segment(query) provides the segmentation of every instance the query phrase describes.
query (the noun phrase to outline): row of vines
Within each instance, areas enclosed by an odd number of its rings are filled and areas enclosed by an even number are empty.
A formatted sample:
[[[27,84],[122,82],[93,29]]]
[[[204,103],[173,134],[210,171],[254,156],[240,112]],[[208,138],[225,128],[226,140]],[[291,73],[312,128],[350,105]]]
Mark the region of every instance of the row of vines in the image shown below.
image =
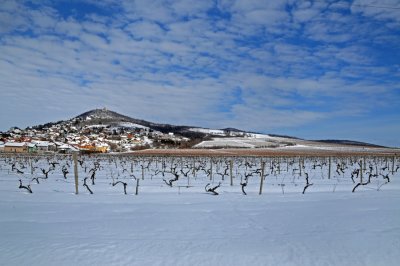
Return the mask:
[[[86,193],[87,194],[106,193],[137,194],[151,192],[199,192],[215,195],[223,193],[258,194],[273,192],[285,193],[289,192],[306,193],[314,191],[334,192],[340,190],[355,192],[361,190],[378,190],[389,185],[400,170],[400,160],[394,156],[331,157],[197,157],[136,156],[130,155],[79,155],[75,158],[71,155],[47,155],[35,156],[2,154],[0,158],[0,182],[5,182],[10,185],[14,184],[15,189],[27,193],[32,193],[45,191]]]

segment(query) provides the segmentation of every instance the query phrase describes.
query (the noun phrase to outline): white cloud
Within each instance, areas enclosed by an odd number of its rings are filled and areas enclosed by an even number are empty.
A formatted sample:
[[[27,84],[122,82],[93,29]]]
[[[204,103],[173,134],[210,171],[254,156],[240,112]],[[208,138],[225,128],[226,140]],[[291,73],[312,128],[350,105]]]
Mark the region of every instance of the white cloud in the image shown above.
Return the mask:
[[[126,17],[131,20],[141,19],[145,19],[154,21],[158,21],[162,23],[168,23],[176,20],[176,17],[173,16],[172,10],[170,5],[164,1],[150,0],[137,0],[133,1],[123,1],[122,4],[123,7],[126,12]]]
[[[357,14],[361,14],[365,16],[373,18],[377,20],[384,21],[388,27],[393,28],[399,27],[400,21],[400,0],[354,0],[351,6],[351,11]]]
[[[232,124],[237,127],[253,128],[255,130],[261,130],[273,131],[279,129],[294,128],[305,124],[312,123],[321,119],[326,115],[318,112],[314,112],[297,110],[288,110],[282,111],[266,107],[262,109],[256,109],[249,106],[235,106],[234,110],[235,116],[226,121],[225,120],[226,125]]]

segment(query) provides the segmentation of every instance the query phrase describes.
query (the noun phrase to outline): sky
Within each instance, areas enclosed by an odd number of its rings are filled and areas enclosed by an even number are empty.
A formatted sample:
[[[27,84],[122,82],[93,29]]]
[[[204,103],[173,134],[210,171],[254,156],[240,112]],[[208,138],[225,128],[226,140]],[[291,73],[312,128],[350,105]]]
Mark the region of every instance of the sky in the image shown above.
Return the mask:
[[[138,0],[34,1],[0,0],[0,130],[5,131],[13,126],[24,127],[71,118],[89,110],[103,107],[132,117],[156,122],[216,128],[232,127],[256,132],[288,135],[308,139],[349,139],[389,146],[400,147],[400,0],[356,0],[352,1],[316,0],[212,0],[190,1]]]

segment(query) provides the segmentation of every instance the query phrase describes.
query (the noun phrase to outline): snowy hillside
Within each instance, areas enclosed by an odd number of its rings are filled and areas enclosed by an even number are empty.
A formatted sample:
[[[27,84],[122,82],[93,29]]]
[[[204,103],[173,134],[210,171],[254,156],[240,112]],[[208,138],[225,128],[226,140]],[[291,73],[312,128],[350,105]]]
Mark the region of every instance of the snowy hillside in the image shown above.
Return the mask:
[[[292,147],[298,149],[311,147],[313,149],[331,147],[340,149],[350,146],[383,148],[378,146],[360,142],[345,140],[310,141],[287,136],[260,134],[245,131],[234,128],[228,128],[218,129],[160,123],[156,123],[134,118],[104,108],[89,111],[70,119],[38,125],[24,129],[14,128],[5,133],[0,133],[0,138],[4,142],[19,142],[23,140],[29,142],[33,139],[82,146],[105,146],[109,147],[106,152],[125,152],[140,149],[147,149],[151,148],[160,149],[181,149],[185,148],[208,149],[220,148],[229,149],[235,148],[256,149],[266,148],[271,149],[288,148]],[[146,141],[145,138],[153,139],[155,141]]]

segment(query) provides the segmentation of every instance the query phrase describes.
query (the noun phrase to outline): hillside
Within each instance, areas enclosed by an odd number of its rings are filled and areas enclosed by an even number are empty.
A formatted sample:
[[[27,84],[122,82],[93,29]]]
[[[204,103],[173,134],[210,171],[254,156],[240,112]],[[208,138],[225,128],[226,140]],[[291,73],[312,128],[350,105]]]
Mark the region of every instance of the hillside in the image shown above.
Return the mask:
[[[113,111],[104,108],[102,109],[95,109],[84,113],[79,115],[71,120],[79,121],[78,124],[79,126],[88,125],[93,125],[97,124],[118,126],[127,128],[131,128],[144,127],[150,130],[154,131],[158,131],[165,134],[172,133],[180,135],[185,137],[192,138],[204,138],[206,134],[195,132],[188,130],[193,127],[185,126],[175,125],[155,123],[140,119],[138,119],[123,115]]]
[[[167,134],[172,133],[190,138],[205,139],[208,137],[207,141],[210,146],[229,147],[256,148],[257,145],[238,144],[237,137],[252,136],[259,142],[263,138],[268,139],[266,143],[257,146],[266,147],[276,147],[283,142],[284,146],[293,146],[299,142],[303,142],[304,140],[296,137],[276,134],[270,134],[266,135],[249,132],[234,128],[212,129],[190,126],[165,124],[155,123],[140,119],[133,118],[104,108],[102,109],[95,109],[81,114],[74,118],[81,121],[81,125],[92,125],[97,123],[113,125],[120,125],[124,126],[123,122],[134,123],[130,126],[141,126],[146,127],[154,131],[158,131]],[[350,140],[315,140],[316,143],[331,144],[372,147],[383,147],[378,145],[362,142]],[[212,137],[227,138],[224,140],[219,139],[213,142],[213,139],[209,138]],[[236,137],[230,141],[229,141],[228,137]],[[125,126],[129,127],[127,123]],[[203,146],[207,146],[205,143]],[[202,147],[201,145],[197,147]]]
[[[48,142],[50,146],[54,143],[58,143],[55,152],[60,147],[73,147],[82,151],[103,152],[128,152],[143,149],[186,149],[190,148],[199,149],[253,149],[318,150],[335,150],[373,148],[382,148],[376,145],[348,140],[325,140],[311,141],[288,136],[273,134],[261,134],[233,128],[213,129],[194,126],[176,125],[157,123],[131,117],[103,108],[88,111],[70,119],[52,122],[23,129],[13,128],[1,135],[0,142],[14,141],[31,143],[32,141],[38,145],[43,145],[43,141]]]

